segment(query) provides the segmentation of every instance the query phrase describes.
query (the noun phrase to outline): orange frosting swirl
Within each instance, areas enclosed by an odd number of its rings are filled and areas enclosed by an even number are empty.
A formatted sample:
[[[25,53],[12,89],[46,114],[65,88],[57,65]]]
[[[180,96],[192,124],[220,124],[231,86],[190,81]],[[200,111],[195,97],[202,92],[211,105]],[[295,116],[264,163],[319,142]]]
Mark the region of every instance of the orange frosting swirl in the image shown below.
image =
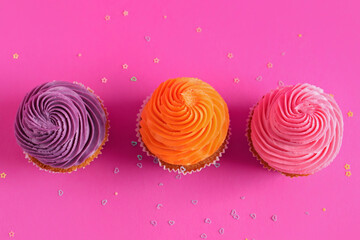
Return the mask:
[[[150,99],[144,107],[141,113],[140,127],[139,131],[143,142],[150,152],[161,160],[170,164],[181,165],[188,165],[195,164],[206,159],[215,153],[220,147],[226,139],[229,127],[229,115],[227,105],[218,92],[208,84],[196,78],[178,78],[165,81],[155,90]]]

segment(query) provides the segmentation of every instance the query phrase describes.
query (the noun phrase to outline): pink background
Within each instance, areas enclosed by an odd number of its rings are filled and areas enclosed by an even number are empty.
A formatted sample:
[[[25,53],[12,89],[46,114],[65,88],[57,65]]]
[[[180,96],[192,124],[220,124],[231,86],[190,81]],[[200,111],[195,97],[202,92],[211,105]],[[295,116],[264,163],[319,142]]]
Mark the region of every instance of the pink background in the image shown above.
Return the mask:
[[[159,0],[153,1],[80,0],[40,0],[34,1],[0,0],[0,79],[1,83],[0,108],[0,173],[6,172],[6,179],[0,178],[0,239],[200,239],[202,233],[207,234],[207,239],[356,239],[360,234],[360,209],[359,205],[360,187],[359,141],[360,129],[359,123],[360,27],[359,2],[355,0],[343,1],[286,0],[266,1]],[[199,173],[176,179],[176,174],[167,172],[154,164],[151,158],[143,156],[142,168],[137,167],[137,155],[143,152],[129,143],[136,139],[134,130],[136,115],[142,102],[162,81],[178,76],[189,76],[201,78],[215,87],[227,102],[229,106],[233,134],[229,146],[219,168],[209,167]],[[321,87],[328,93],[332,93],[343,111],[345,130],[342,151],[330,166],[313,176],[293,179],[265,170],[249,153],[244,132],[249,109],[263,94],[277,86],[279,81],[289,84],[308,82]],[[42,171],[26,161],[15,140],[13,126],[17,109],[24,95],[38,84],[53,80],[78,81],[92,88],[104,100],[110,114],[111,126],[110,140],[106,145],[102,155],[86,168],[70,174],[53,174]],[[230,214],[231,209],[236,209],[240,218],[236,221]],[[345,163],[350,164],[351,177],[345,176]],[[347,111],[354,111],[354,117],[348,117]],[[204,218],[211,218],[211,224],[204,223]],[[224,228],[224,236],[218,233],[219,228]],[[157,64],[152,61],[156,56],[161,61]],[[151,220],[157,220],[157,226],[150,225]],[[250,213],[256,213],[257,219],[250,218]],[[275,213],[279,221],[270,220]],[[175,220],[173,227],[168,224],[169,220]],[[119,174],[113,174],[116,167],[120,169]],[[228,53],[234,54],[232,60],[227,57]],[[18,60],[12,57],[15,53],[19,54]],[[12,230],[15,234],[13,238],[8,235]],[[57,193],[60,189],[65,193],[61,196]],[[155,208],[159,203],[164,206],[160,209]],[[128,64],[128,69],[123,69],[122,64]],[[233,78],[239,78],[239,83],[234,83]],[[137,82],[129,81],[135,75]],[[199,200],[195,206],[190,200]],[[272,68],[266,67],[269,62],[273,64]],[[128,10],[128,16],[123,15],[124,10]],[[100,204],[106,198],[107,205]],[[148,43],[145,36],[152,37]],[[262,75],[261,82],[255,79]],[[107,83],[100,81],[105,76]],[[107,14],[111,20],[104,20]]]

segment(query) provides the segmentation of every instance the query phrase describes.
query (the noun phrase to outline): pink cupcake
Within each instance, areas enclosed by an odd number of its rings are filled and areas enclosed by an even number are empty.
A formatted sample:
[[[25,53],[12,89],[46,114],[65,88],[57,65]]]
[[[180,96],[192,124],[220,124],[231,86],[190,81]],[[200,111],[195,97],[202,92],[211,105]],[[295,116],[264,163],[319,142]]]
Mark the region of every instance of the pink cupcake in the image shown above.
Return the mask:
[[[335,158],[339,152],[341,146],[343,135],[343,120],[341,111],[339,107],[332,96],[323,92],[323,90],[310,84],[296,84],[298,85],[281,87],[266,94],[256,105],[251,111],[248,123],[247,135],[249,142],[250,150],[253,154],[266,168],[276,170],[290,177],[310,175],[328,166]]]

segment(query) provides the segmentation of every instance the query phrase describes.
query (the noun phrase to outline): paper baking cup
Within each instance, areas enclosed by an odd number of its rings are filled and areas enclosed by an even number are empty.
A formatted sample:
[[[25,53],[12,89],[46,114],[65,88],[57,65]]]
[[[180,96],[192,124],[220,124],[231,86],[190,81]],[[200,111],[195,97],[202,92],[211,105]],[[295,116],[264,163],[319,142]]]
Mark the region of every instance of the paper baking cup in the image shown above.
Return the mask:
[[[38,160],[25,152],[23,152],[25,155],[25,159],[28,159],[28,161],[37,167],[41,170],[52,173],[70,173],[74,171],[76,171],[81,168],[85,168],[88,165],[95,159],[99,156],[100,156],[102,152],[101,152],[105,144],[108,140],[109,136],[110,122],[108,116],[109,115],[107,110],[103,103],[103,101],[100,97],[95,94],[93,90],[88,87],[86,87],[82,84],[77,82],[72,83],[77,84],[85,88],[97,97],[97,98],[101,104],[106,116],[106,122],[105,129],[106,127],[105,136],[101,144],[97,150],[89,157],[82,163],[79,165],[64,169],[60,168],[55,168],[48,165],[42,163]]]
[[[169,172],[173,172],[185,175],[187,174],[191,174],[195,172],[199,172],[206,167],[216,164],[220,159],[225,152],[228,147],[229,140],[231,135],[231,129],[229,123],[229,128],[227,136],[224,142],[215,153],[206,159],[198,163],[186,166],[180,165],[175,165],[169,164],[163,161],[149,151],[144,143],[143,143],[140,132],[140,126],[141,114],[146,104],[149,100],[150,96],[144,100],[142,105],[137,116],[137,122],[135,131],[141,148],[148,156],[155,157],[158,161],[159,166],[163,168],[164,170],[168,170]]]
[[[249,150],[256,159],[260,161],[261,165],[266,169],[270,171],[272,171],[270,170],[276,171],[288,177],[294,177],[307,176],[312,174],[303,175],[297,174],[292,174],[284,172],[279,171],[273,168],[265,161],[264,161],[256,151],[253,145],[251,137],[251,122],[254,110],[258,104],[255,104],[254,106],[250,108],[250,112],[246,122],[246,131],[245,136],[247,137],[249,148]]]

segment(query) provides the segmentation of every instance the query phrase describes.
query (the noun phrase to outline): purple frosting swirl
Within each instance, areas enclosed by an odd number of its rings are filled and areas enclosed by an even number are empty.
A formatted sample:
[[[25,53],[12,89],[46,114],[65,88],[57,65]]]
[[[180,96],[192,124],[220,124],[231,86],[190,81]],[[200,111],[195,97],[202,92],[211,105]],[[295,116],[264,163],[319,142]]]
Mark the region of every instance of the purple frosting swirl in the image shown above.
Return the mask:
[[[39,85],[26,95],[18,110],[15,125],[15,134],[18,143],[24,151],[44,164],[56,168],[60,168],[64,169],[79,165],[92,155],[100,146],[105,137],[107,120],[105,112],[98,98],[82,85],[60,81],[55,81]]]

